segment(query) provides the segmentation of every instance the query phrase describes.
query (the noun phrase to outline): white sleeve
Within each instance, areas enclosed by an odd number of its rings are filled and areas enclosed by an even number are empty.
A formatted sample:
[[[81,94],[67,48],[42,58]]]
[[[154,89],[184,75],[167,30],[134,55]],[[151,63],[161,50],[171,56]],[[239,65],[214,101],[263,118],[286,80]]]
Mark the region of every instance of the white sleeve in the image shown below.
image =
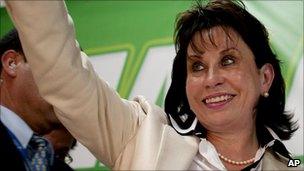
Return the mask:
[[[91,64],[88,60],[86,54],[80,52],[79,48],[75,39],[75,33],[72,20],[67,13],[66,7],[63,1],[15,1],[7,0],[7,9],[19,33],[25,55],[30,65],[36,82],[43,98],[53,105],[58,118],[77,140],[87,147],[95,156],[98,159],[109,167],[113,166],[116,159],[139,126],[145,116],[145,113],[138,102],[124,100],[120,98],[118,94],[103,81],[95,73]]]

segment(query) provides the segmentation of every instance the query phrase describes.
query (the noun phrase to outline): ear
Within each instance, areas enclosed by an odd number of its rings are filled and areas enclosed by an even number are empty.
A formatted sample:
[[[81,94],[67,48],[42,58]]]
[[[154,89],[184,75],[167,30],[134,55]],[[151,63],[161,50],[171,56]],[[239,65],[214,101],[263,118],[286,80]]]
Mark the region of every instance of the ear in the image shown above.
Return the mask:
[[[19,53],[13,50],[8,50],[4,52],[1,58],[2,65],[3,69],[3,73],[4,71],[8,76],[12,77],[16,77],[17,75],[17,71],[16,73],[17,66],[20,61],[20,57]]]
[[[260,76],[261,90],[261,94],[262,94],[269,91],[270,88],[272,84],[274,77],[275,76],[273,66],[269,63],[267,63],[263,65],[260,70]]]

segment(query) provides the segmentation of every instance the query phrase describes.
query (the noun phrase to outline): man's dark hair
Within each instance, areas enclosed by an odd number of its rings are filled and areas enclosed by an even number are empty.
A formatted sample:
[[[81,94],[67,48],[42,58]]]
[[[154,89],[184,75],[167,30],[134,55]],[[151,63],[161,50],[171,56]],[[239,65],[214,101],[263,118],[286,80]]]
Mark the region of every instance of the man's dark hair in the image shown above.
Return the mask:
[[[203,5],[198,2],[192,9],[180,14],[176,20],[175,43],[177,53],[173,63],[172,76],[172,81],[165,100],[165,110],[167,114],[173,118],[180,128],[184,129],[189,128],[193,121],[195,115],[190,109],[187,98],[185,89],[186,85],[187,72],[186,59],[188,45],[195,46],[192,40],[195,33],[203,31],[209,31],[214,27],[218,26],[222,28],[229,38],[228,29],[231,29],[239,34],[240,36],[249,47],[253,53],[255,58],[255,62],[258,68],[261,68],[264,64],[269,63],[273,66],[275,76],[269,91],[269,98],[260,97],[256,109],[256,122],[257,136],[259,143],[263,145],[265,142],[263,135],[266,126],[271,128],[281,139],[285,140],[290,139],[293,133],[298,128],[295,122],[291,122],[292,114],[284,111],[285,103],[285,84],[281,73],[280,62],[271,49],[269,42],[268,33],[264,25],[248,12],[246,11],[245,6],[242,2],[223,0],[215,0]],[[197,124],[195,130],[186,134],[199,133],[201,137],[205,137],[206,131],[202,124]],[[186,113],[188,117],[187,121],[182,121],[180,117]],[[209,36],[211,43],[213,38]]]
[[[14,28],[12,29],[0,39],[0,55],[1,59],[3,55],[7,50],[14,50],[19,53],[23,54],[23,50],[21,44],[17,30]],[[2,60],[0,60],[0,73],[2,70]]]
[[[4,35],[0,40],[0,55],[1,59],[4,53],[8,50],[14,50],[19,53],[23,55],[24,57],[25,62],[27,62],[27,60],[24,54],[22,46],[20,41],[18,32],[17,32],[16,28],[12,28],[9,32]],[[0,74],[2,70],[2,60],[0,60]],[[80,46],[80,50],[83,51],[83,50]]]

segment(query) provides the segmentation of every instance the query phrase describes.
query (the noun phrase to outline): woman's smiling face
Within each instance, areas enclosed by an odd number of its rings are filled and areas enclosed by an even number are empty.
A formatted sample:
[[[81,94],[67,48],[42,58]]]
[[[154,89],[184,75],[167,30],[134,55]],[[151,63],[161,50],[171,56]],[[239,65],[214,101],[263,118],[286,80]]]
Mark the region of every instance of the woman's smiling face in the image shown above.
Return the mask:
[[[187,71],[186,90],[187,96],[191,110],[195,113],[201,124],[209,130],[219,131],[228,128],[236,128],[243,125],[250,124],[254,124],[254,110],[260,95],[266,90],[262,82],[264,81],[262,69],[258,69],[255,63],[253,53],[247,45],[237,33],[232,29],[227,28],[225,31],[222,27],[214,27],[207,31],[197,32],[192,39],[192,43],[189,44],[187,51]]]

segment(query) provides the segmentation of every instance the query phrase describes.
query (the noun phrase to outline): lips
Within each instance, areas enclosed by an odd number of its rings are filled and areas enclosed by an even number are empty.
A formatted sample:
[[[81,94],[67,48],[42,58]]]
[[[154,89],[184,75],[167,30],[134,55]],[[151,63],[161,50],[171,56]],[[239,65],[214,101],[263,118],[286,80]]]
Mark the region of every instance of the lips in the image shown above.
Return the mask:
[[[216,103],[226,101],[234,97],[233,95],[229,94],[224,94],[222,95],[212,96],[204,99],[203,101],[207,104],[212,103]]]
[[[225,93],[215,93],[217,94],[210,95],[204,98],[202,101],[208,108],[217,109],[219,109],[223,107],[235,97],[237,95]]]

